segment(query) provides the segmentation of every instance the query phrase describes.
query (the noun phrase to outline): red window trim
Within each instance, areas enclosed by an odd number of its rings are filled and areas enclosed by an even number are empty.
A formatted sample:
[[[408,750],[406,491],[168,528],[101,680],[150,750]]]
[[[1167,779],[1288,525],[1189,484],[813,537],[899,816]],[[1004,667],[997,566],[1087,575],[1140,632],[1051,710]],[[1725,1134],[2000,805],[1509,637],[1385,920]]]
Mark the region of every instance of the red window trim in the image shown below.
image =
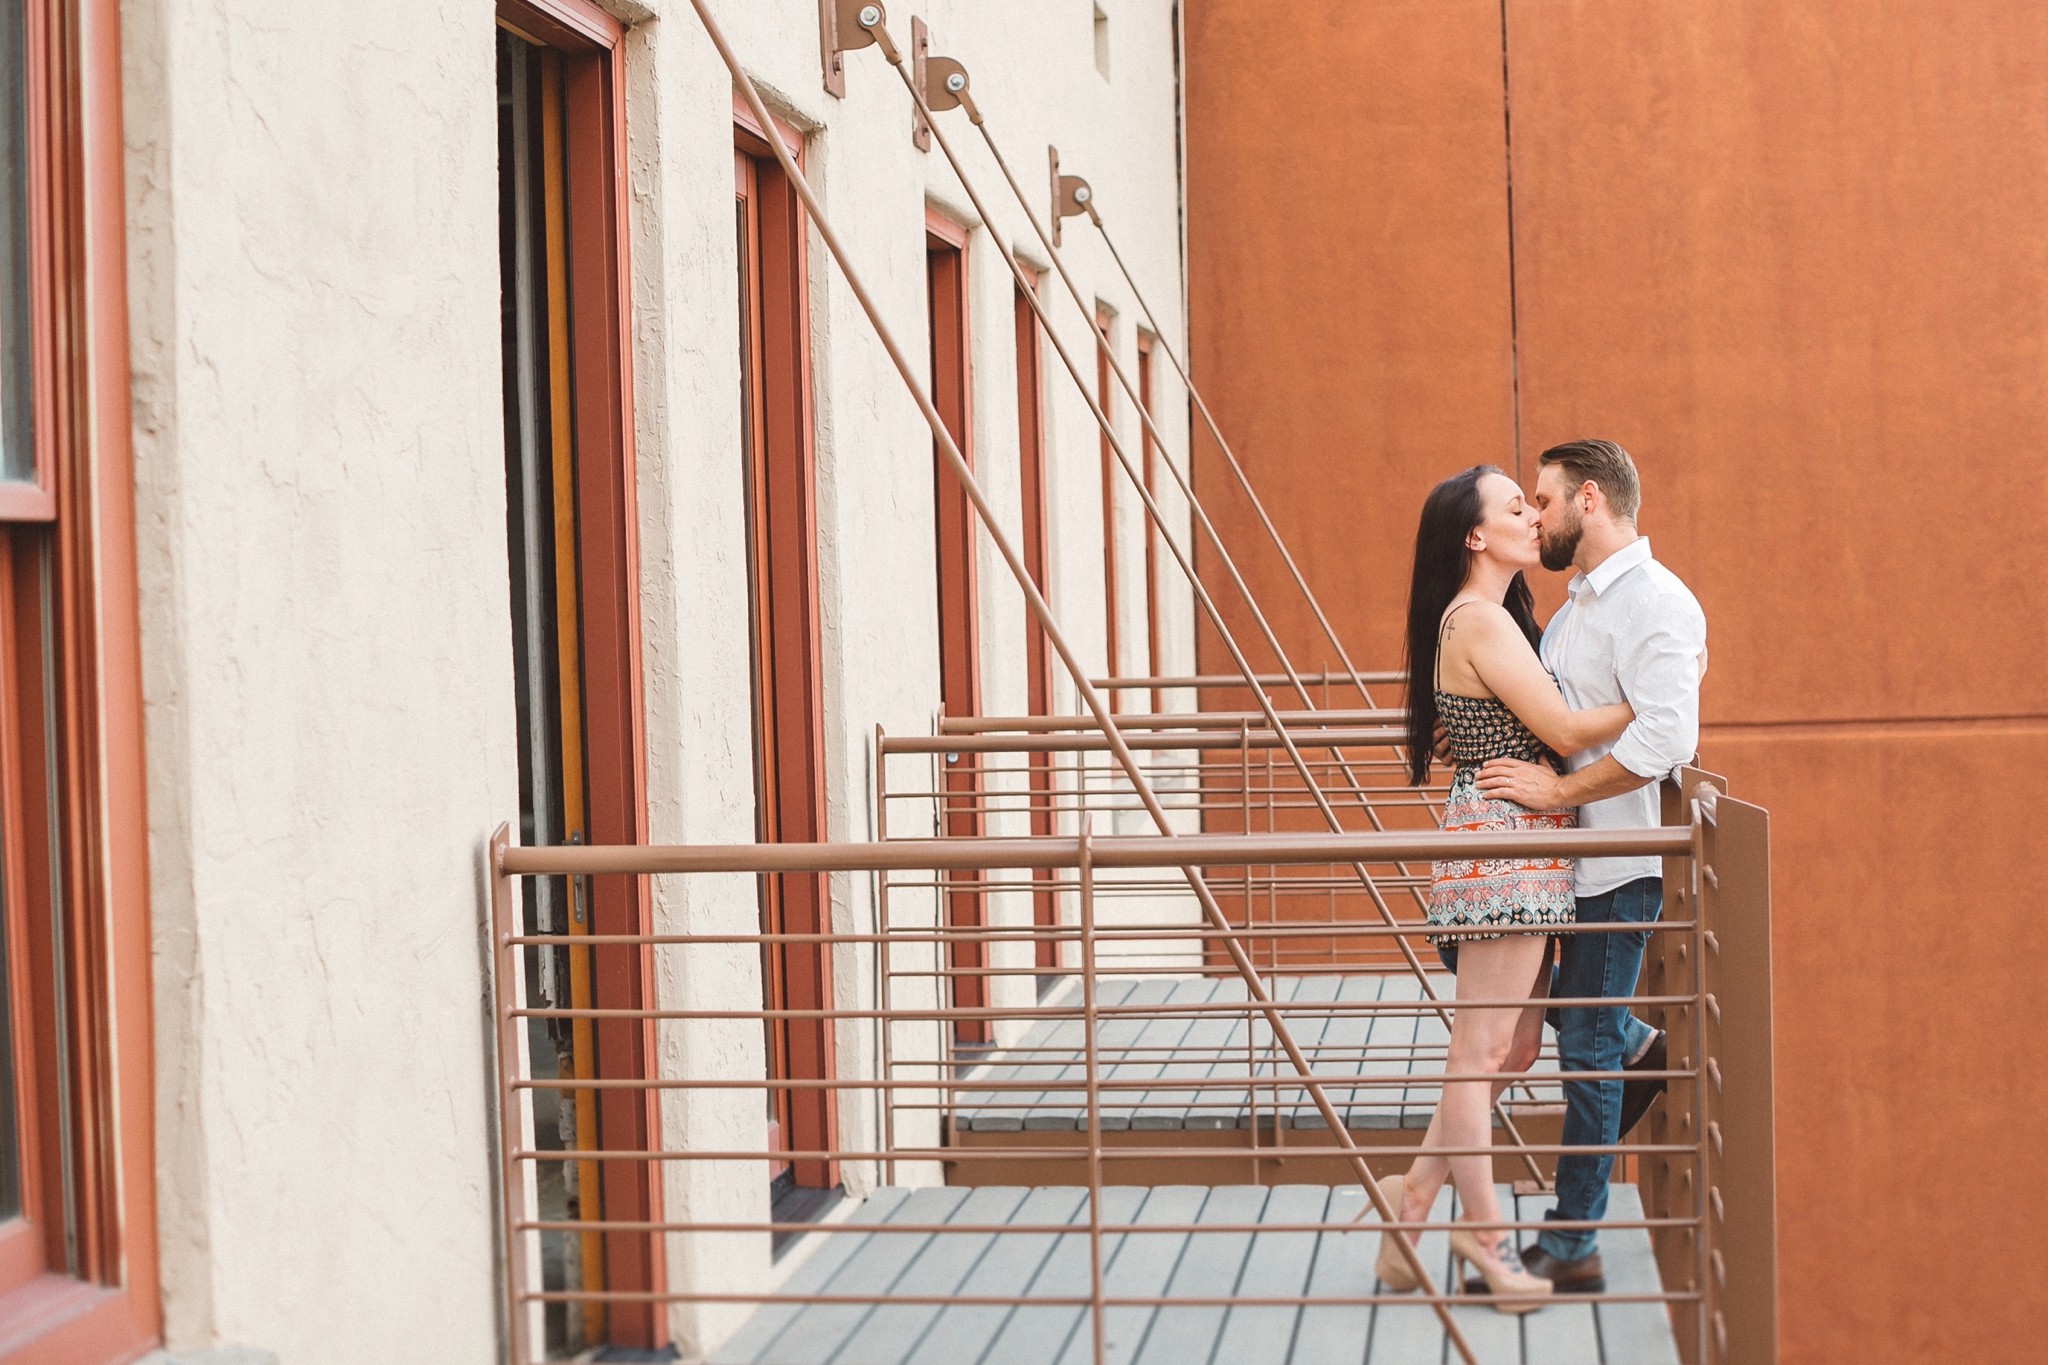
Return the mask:
[[[779,601],[754,600],[758,638],[772,642],[774,676],[758,678],[757,706],[775,718],[773,769],[760,778],[768,791],[761,834],[764,841],[816,842],[827,838],[820,595],[817,559],[814,434],[810,358],[807,232],[802,204],[782,174],[759,127],[735,102],[735,151],[749,159],[757,237],[748,278],[762,300],[753,333],[760,367],[752,388],[757,443],[746,455],[755,465],[752,557],[770,557],[787,572],[763,575],[780,583]],[[825,945],[791,945],[778,948],[769,969],[780,976],[766,984],[787,1009],[832,1009],[831,952]],[[824,874],[784,874],[768,887],[772,912],[785,933],[817,933],[829,930],[829,889]],[[782,1031],[782,1052],[770,1060],[790,1079],[829,1080],[835,1075],[836,1035],[832,1020],[790,1021]],[[837,1090],[819,1088],[785,1091],[789,1129],[773,1136],[785,1149],[814,1150],[838,1146]],[[792,1162],[795,1185],[831,1189],[841,1182],[839,1162]],[[778,118],[775,132],[800,148],[801,138]],[[766,265],[771,255],[779,263],[772,279]]]
[[[968,244],[969,230],[938,210],[928,205],[926,209],[925,223],[928,236],[936,237],[947,246],[964,253]]]
[[[1015,364],[1018,395],[1021,549],[1026,569],[1041,595],[1049,598],[1042,350],[1036,313],[1021,284],[1014,287]],[[1042,625],[1027,612],[1026,621],[1027,714],[1050,715],[1052,692],[1052,654]],[[1029,754],[1030,825],[1033,836],[1048,837],[1054,834],[1052,756],[1048,753]],[[1040,929],[1055,929],[1058,922],[1053,869],[1034,870],[1033,924]],[[1035,942],[1034,962],[1041,975],[1058,971],[1058,944],[1047,937]],[[1035,293],[1042,281],[1035,278],[1032,287]]]
[[[941,695],[948,715],[977,715],[981,711],[975,516],[965,491],[935,446],[933,484]],[[931,399],[970,469],[974,464],[971,336],[966,231],[948,217],[926,210]],[[972,754],[944,766],[945,830],[948,837],[979,837],[983,831],[979,800],[980,764]],[[963,1010],[987,1006],[986,955],[979,942],[957,942],[952,948],[952,1005]],[[979,873],[955,871],[947,879],[963,887],[946,896],[948,921],[953,927],[980,926],[987,917]],[[986,1021],[964,1020],[956,1026],[955,1039],[970,1046],[993,1041]]]
[[[1146,491],[1157,502],[1156,472],[1160,452],[1144,419],[1151,415],[1153,407],[1153,359],[1154,337],[1140,328],[1137,334],[1137,380],[1138,400],[1144,412],[1141,416],[1142,474]],[[1159,676],[1161,636],[1159,610],[1159,534],[1148,513],[1144,523],[1144,557],[1147,656],[1145,671],[1148,676]],[[1147,710],[1159,711],[1158,699],[1154,696]]]
[[[736,126],[735,145],[752,157],[772,160],[773,152],[768,140],[768,134],[755,117],[750,107],[738,93],[732,95],[733,118]],[[802,170],[804,162],[804,137],[795,127],[771,112],[771,117],[785,147]]]
[[[67,801],[50,811],[70,825],[71,922],[94,928],[77,942],[72,980],[82,986],[73,1041],[82,1280],[45,1273],[0,1296],[0,1359],[11,1365],[120,1361],[141,1353],[160,1338],[156,1213],[147,838],[129,381],[119,0],[49,0],[29,7],[31,52],[46,53],[45,82],[31,89],[31,175],[42,184],[30,201],[42,242],[31,239],[39,372],[36,379],[38,484],[0,492],[0,517],[55,522],[56,609],[60,613]],[[73,343],[60,349],[52,327],[61,319]]]
[[[1100,438],[1102,528],[1105,583],[1104,589],[1106,674],[1110,678],[1123,677],[1120,620],[1119,572],[1115,512],[1115,452],[1106,428]],[[1098,405],[1108,422],[1114,422],[1111,374],[1106,348],[1097,348]],[[1093,322],[1106,343],[1111,337],[1111,313],[1099,306]],[[1111,690],[1108,700],[1112,711],[1123,711],[1123,689]]]
[[[568,51],[611,51],[623,40],[624,28],[620,21],[588,0],[499,0],[497,11],[499,20],[536,44]]]

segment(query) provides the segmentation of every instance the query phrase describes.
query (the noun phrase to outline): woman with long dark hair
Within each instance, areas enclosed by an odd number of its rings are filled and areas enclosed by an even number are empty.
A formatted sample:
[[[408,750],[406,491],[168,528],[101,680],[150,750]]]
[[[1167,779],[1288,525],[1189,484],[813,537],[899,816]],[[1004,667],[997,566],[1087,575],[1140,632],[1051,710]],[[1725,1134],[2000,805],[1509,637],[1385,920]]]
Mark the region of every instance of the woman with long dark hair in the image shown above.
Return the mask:
[[[1540,633],[1524,573],[1540,563],[1536,517],[1515,482],[1494,466],[1474,466],[1434,487],[1424,504],[1418,529],[1407,625],[1409,776],[1418,787],[1427,781],[1440,722],[1456,766],[1445,808],[1444,829],[1493,831],[1572,828],[1577,820],[1571,809],[1536,811],[1482,795],[1475,785],[1479,765],[1501,756],[1539,763],[1617,738],[1634,715],[1626,704],[1572,712],[1537,656]],[[1457,999],[1528,1000],[1524,1007],[1460,1008],[1454,1012],[1446,1072],[1495,1075],[1501,1079],[1445,1083],[1418,1157],[1404,1176],[1387,1176],[1380,1185],[1403,1222],[1424,1220],[1447,1176],[1456,1184],[1463,1222],[1500,1222],[1490,1155],[1438,1156],[1431,1148],[1483,1149],[1491,1142],[1490,1104],[1538,1055],[1553,941],[1544,928],[1572,922],[1575,905],[1571,859],[1440,862],[1433,864],[1428,924],[1449,930],[1429,936],[1457,977]],[[1552,1282],[1526,1273],[1509,1232],[1456,1230],[1449,1239],[1455,1263],[1471,1264],[1487,1283],[1502,1312],[1523,1312],[1539,1307]],[[1417,1283],[1389,1233],[1384,1234],[1376,1273],[1390,1290],[1413,1289]]]

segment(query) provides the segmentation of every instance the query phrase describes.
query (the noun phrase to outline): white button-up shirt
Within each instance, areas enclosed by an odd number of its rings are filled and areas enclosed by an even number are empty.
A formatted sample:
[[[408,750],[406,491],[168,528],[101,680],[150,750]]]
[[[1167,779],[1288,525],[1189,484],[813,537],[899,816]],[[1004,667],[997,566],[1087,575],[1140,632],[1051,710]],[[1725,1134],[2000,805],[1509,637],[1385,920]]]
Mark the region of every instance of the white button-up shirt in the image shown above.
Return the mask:
[[[1653,780],[1636,790],[1585,805],[1578,810],[1581,829],[1646,828],[1660,824],[1659,780],[1694,758],[1698,739],[1701,656],[1706,644],[1706,621],[1696,599],[1677,577],[1653,559],[1649,539],[1640,537],[1569,583],[1568,600],[1550,620],[1541,640],[1540,659],[1556,679],[1567,704],[1576,711],[1628,701],[1636,717],[1612,745],[1595,745],[1569,758],[1568,767],[1575,772],[1610,754],[1624,769]],[[1602,894],[1639,878],[1661,876],[1659,858],[1581,858],[1576,865],[1576,895],[1586,897]]]

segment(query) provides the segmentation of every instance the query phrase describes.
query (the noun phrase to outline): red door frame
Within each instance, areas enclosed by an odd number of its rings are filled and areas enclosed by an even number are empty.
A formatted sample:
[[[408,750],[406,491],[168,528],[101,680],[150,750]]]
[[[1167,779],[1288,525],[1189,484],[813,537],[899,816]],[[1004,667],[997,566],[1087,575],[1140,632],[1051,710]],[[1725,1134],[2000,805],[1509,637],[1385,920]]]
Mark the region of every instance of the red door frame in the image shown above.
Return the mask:
[[[755,200],[747,275],[752,293],[740,301],[754,316],[751,392],[755,438],[748,453],[749,541],[754,592],[756,715],[762,718],[761,770],[756,781],[763,842],[814,842],[826,839],[822,663],[817,557],[806,228],[801,201],[773,158],[766,138],[778,136],[802,164],[802,139],[787,125],[765,130],[735,98],[735,146]],[[830,947],[813,943],[772,946],[767,962],[769,999],[776,1009],[831,1010]],[[798,1019],[775,1026],[770,1074],[800,1080],[829,1080],[834,1074],[835,1031],[830,1019]],[[824,874],[784,874],[765,881],[771,927],[789,935],[830,933],[829,888]],[[802,1151],[836,1148],[837,1092],[813,1088],[779,1092],[780,1149]],[[796,1185],[829,1189],[841,1182],[837,1161],[791,1162]]]
[[[1033,304],[1019,284],[1013,293],[1019,440],[1022,556],[1028,573],[1041,594],[1049,597],[1042,343]],[[1026,614],[1027,712],[1032,715],[1051,714],[1052,660],[1044,629],[1034,615]],[[1054,834],[1052,757],[1048,752],[1029,755],[1029,798],[1032,835],[1043,837]],[[1057,928],[1057,905],[1052,891],[1053,869],[1034,870],[1033,923],[1040,930]],[[1034,964],[1042,975],[1058,971],[1058,944],[1045,937],[1035,943]]]
[[[934,503],[941,700],[946,716],[972,716],[980,713],[975,514],[963,487],[934,445]],[[927,211],[926,230],[931,394],[939,416],[971,469],[973,460],[966,231],[943,216]],[[984,829],[979,800],[980,764],[975,754],[948,755],[943,767],[944,831],[948,837],[979,837]],[[979,941],[956,941],[951,950],[952,1004],[958,1009],[982,1009],[988,1004],[985,947]],[[947,880],[961,889],[947,891],[947,921],[954,927],[978,927],[986,921],[986,901],[981,872],[965,869],[949,872]],[[976,1046],[991,1040],[987,1021],[960,1020],[953,1031],[957,1042]]]
[[[562,52],[568,277],[577,469],[577,504],[589,837],[593,844],[645,844],[647,835],[632,394],[624,85],[620,63],[624,26],[587,0],[497,0],[497,18],[528,38]],[[645,1010],[655,1001],[651,951],[632,945],[593,950],[593,999],[598,1008]],[[599,1092],[599,1142],[610,1151],[652,1150],[657,1144],[659,1091],[622,1089]],[[602,1205],[607,1221],[659,1221],[661,1182],[654,1162],[602,1162]],[[622,1231],[605,1235],[606,1290],[656,1293],[665,1288],[662,1239]],[[645,878],[593,877],[590,919],[594,935],[652,933],[651,903]],[[652,1020],[600,1020],[595,1025],[598,1078],[649,1076],[655,1051]],[[614,1301],[609,1308],[609,1338],[621,1346],[658,1347],[666,1342],[666,1315],[644,1302]]]

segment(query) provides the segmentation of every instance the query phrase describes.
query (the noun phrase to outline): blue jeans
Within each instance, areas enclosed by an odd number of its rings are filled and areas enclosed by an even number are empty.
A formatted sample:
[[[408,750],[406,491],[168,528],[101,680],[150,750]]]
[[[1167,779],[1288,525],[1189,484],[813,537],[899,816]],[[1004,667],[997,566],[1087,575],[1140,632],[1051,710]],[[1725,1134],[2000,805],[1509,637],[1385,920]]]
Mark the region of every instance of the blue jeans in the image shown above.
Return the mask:
[[[1545,1017],[1556,1031],[1562,1070],[1616,1072],[1647,1045],[1654,1032],[1625,1006],[1552,1008]],[[1627,997],[1635,992],[1648,933],[1564,934],[1553,980],[1553,995],[1566,998]],[[1565,1081],[1566,1104],[1561,1142],[1567,1146],[1617,1144],[1624,1081],[1601,1081]],[[1557,1204],[1545,1220],[1597,1221],[1604,1217],[1614,1156],[1577,1154],[1559,1157],[1556,1175]],[[1603,894],[1577,899],[1576,921],[1581,924],[1619,922],[1652,923],[1661,915],[1662,878],[1642,878]],[[1538,1239],[1543,1251],[1562,1261],[1579,1260],[1597,1250],[1597,1234],[1590,1230],[1545,1230]]]

